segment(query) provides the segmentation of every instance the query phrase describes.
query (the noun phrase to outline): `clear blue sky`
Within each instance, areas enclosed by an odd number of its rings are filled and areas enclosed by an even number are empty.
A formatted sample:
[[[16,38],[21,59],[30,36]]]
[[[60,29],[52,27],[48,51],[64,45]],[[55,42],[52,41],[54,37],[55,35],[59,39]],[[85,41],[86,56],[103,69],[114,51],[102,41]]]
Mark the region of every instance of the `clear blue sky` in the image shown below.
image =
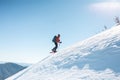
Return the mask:
[[[105,25],[109,28],[113,26],[115,24],[114,21],[114,17],[116,16],[120,16],[120,0],[0,0],[0,61],[18,62],[33,63],[39,62],[42,59],[51,54],[49,53],[50,51],[54,46],[54,45],[51,40],[52,40],[53,36],[57,34],[61,34],[61,39],[62,43],[58,51],[75,43],[79,41],[81,41],[98,33],[102,31]]]

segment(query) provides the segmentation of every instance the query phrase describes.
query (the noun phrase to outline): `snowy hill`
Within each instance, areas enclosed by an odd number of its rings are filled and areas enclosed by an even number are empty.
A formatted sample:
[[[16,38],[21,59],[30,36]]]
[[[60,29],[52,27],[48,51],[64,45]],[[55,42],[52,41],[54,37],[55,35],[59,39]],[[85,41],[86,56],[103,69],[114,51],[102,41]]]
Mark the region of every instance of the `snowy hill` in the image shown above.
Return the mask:
[[[9,77],[14,74],[20,71],[21,70],[25,69],[27,67],[24,67],[14,63],[9,63],[11,62],[7,63],[9,62],[0,62],[0,80],[4,80],[4,79]]]
[[[47,57],[41,61],[36,64],[31,66],[26,69],[7,79],[5,80],[120,80],[120,26],[115,26],[110,29],[103,32],[87,39],[65,49],[53,55],[51,55]]]

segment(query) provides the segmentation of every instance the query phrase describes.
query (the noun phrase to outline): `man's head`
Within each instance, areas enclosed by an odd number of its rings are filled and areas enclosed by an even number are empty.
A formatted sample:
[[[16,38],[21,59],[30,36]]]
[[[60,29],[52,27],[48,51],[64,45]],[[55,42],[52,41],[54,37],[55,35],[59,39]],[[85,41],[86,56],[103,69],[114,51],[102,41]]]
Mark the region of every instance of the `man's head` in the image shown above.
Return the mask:
[[[60,34],[58,34],[58,37],[60,37]]]

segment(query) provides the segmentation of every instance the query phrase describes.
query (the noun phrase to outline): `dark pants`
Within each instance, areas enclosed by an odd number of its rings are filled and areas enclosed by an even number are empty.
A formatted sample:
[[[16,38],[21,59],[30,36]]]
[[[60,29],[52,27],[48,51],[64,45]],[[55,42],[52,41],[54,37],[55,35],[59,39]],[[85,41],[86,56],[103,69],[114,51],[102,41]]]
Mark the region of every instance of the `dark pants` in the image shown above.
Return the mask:
[[[55,46],[52,50],[54,52],[56,52],[56,50],[58,47],[58,43],[56,42],[54,42]]]

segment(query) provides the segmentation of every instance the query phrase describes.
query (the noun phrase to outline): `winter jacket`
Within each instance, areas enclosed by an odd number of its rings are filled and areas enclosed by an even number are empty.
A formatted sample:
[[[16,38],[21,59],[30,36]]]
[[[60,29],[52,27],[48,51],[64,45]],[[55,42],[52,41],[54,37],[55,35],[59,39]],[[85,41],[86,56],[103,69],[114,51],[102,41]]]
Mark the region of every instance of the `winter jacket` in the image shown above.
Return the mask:
[[[57,36],[56,38],[56,42],[59,43],[60,41],[60,37]]]

